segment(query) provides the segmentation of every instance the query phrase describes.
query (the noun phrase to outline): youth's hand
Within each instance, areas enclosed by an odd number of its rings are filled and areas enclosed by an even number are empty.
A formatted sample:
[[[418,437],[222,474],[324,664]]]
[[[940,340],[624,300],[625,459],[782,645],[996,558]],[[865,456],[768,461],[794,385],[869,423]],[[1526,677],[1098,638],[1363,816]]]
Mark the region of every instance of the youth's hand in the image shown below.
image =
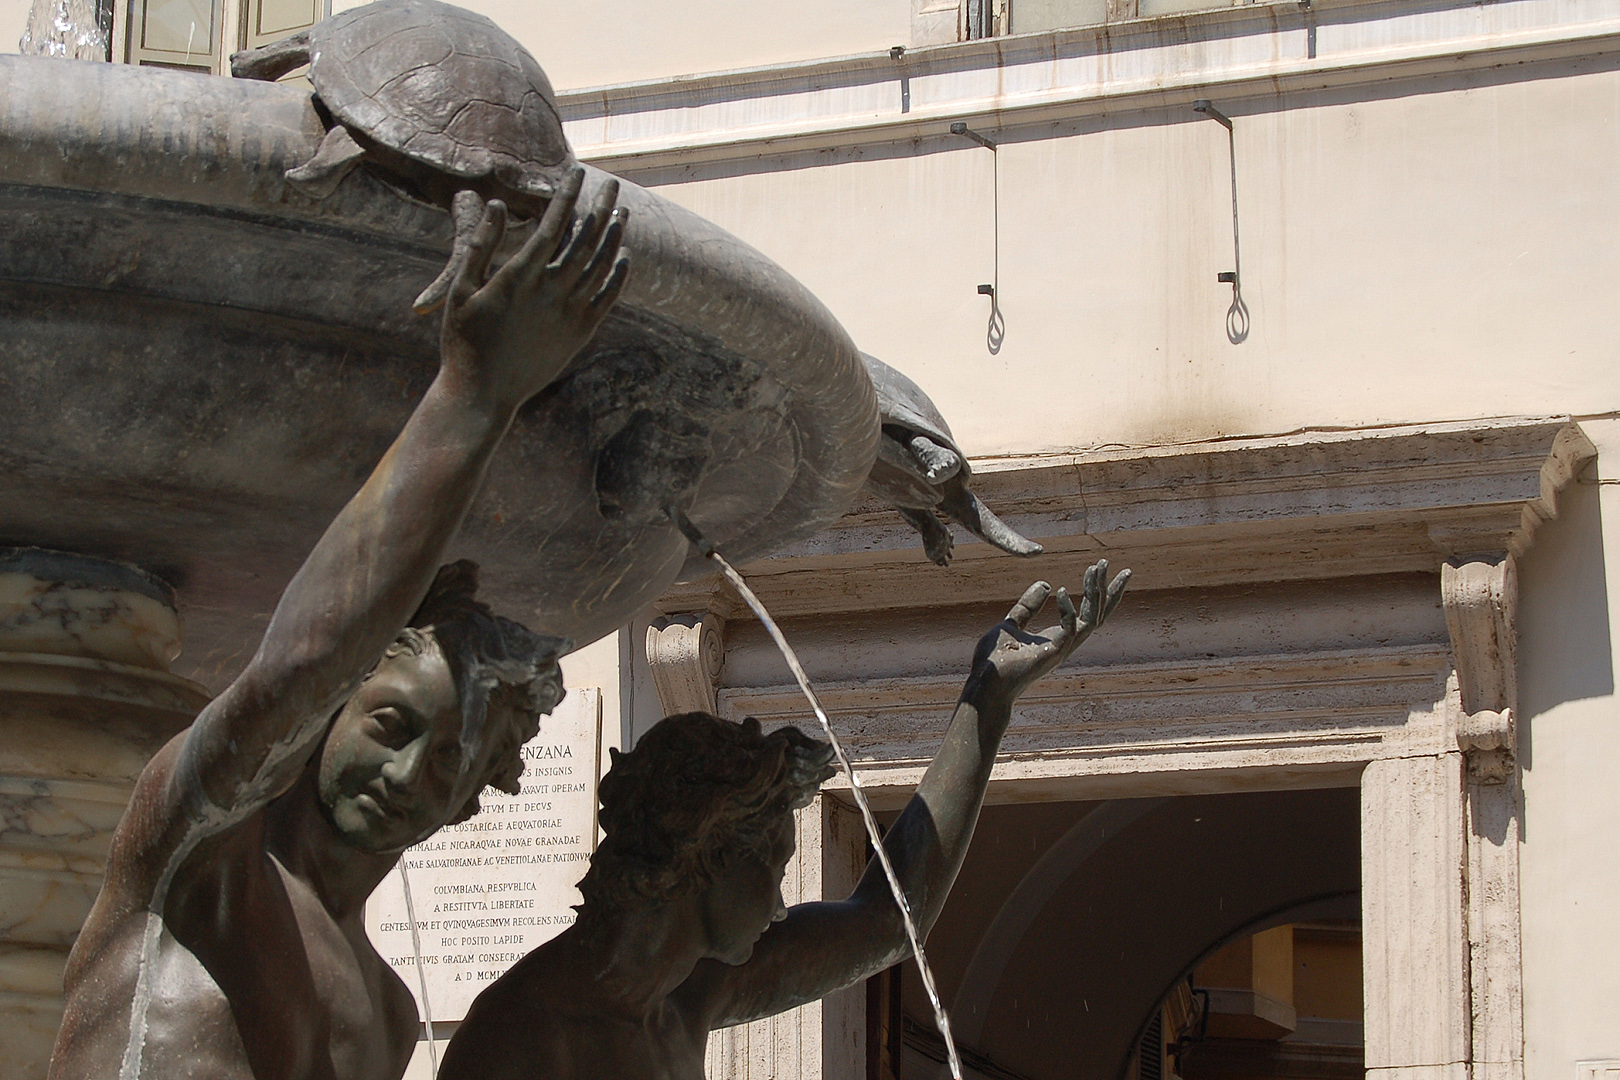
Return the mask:
[[[983,706],[1010,707],[1029,686],[1063,662],[1103,622],[1118,604],[1131,575],[1127,569],[1108,582],[1108,565],[1105,559],[1090,567],[1085,574],[1082,599],[1078,612],[1065,589],[1059,588],[1056,595],[1061,625],[1036,634],[1027,630],[1028,621],[1043,607],[1053,589],[1043,580],[1032,585],[1010,611],[1007,617],[982,638],[976,649],[972,671],[963,697]]]
[[[588,212],[576,218],[574,211],[583,181],[583,170],[576,168],[565,180],[527,241],[513,257],[491,274],[492,257],[505,234],[508,210],[498,199],[485,203],[468,259],[452,287],[445,309],[441,339],[442,370],[456,387],[493,406],[514,409],[555,379],[593,334],[620,294],[629,270],[629,255],[621,249],[626,211],[616,207],[618,181],[605,182]],[[479,200],[474,192],[461,192],[457,203]]]

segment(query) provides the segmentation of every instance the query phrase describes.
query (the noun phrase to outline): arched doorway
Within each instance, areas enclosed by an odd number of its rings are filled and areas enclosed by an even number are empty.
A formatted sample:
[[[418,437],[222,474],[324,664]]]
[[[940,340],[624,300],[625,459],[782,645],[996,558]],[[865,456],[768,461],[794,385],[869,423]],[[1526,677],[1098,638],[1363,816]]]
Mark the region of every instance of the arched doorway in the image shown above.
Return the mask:
[[[928,946],[970,1071],[990,1080],[1118,1080],[1130,1072],[1147,1023],[1200,961],[1259,929],[1290,922],[1356,927],[1359,914],[1360,850],[1359,792],[1354,787],[1142,799],[1005,805],[986,808],[967,863]],[[887,1071],[910,1080],[940,1076],[942,1055],[919,982],[909,971],[897,981],[874,981],[868,995],[899,995],[900,1008],[869,1010],[869,1017],[897,1016],[899,1053],[890,1058]],[[884,1054],[874,1054],[872,1080],[883,1080]]]
[[[1274,1080],[1358,1080],[1365,1075],[1361,925],[1352,913],[1358,897],[1348,896],[1336,901],[1316,902],[1263,919],[1236,938],[1206,952],[1145,1019],[1125,1075],[1126,1080],[1234,1080],[1241,1077]]]

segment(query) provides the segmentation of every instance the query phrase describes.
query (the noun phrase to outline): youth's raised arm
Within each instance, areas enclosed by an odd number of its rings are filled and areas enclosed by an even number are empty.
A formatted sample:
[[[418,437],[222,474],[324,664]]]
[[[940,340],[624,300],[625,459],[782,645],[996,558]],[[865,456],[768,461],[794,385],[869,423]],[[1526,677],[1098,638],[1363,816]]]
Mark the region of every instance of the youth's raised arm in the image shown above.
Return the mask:
[[[521,250],[491,275],[490,268],[506,227],[506,208],[495,200],[484,206],[471,257],[459,275],[444,311],[440,371],[399,435],[360,490],[333,521],[284,592],[257,653],[234,683],[204,710],[183,741],[169,784],[169,808],[192,822],[225,824],[262,806],[293,784],[333,715],[418,606],[483,479],[486,465],[520,405],[555,378],[594,331],[616,298],[628,268],[620,249],[624,212],[614,209],[618,185],[606,184],[589,212],[577,220],[573,212],[582,180],[575,171]],[[464,191],[459,202],[478,199]]]
[[[884,844],[923,937],[936,920],[970,843],[1000,741],[1010,720],[1013,702],[1033,683],[1061,663],[1114,610],[1130,577],[1127,570],[1108,583],[1105,560],[1087,570],[1081,606],[1078,611],[1061,588],[1056,595],[1062,623],[1043,633],[1030,633],[1026,625],[1052,592],[1044,581],[1030,587],[1004,620],[979,641],[971,672],[940,747],[911,800],[887,833]],[[731,969],[708,961],[694,977],[706,992],[716,1027],[764,1017],[819,998],[907,958],[911,953],[899,913],[879,863],[873,858],[852,895],[844,901],[796,905],[760,939],[749,962]]]

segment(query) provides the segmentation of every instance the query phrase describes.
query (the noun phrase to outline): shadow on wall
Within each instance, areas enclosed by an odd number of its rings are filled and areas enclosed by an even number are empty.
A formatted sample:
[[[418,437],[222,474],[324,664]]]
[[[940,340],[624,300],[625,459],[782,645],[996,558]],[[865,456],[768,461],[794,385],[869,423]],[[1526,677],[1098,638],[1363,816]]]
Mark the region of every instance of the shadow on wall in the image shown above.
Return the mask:
[[[1533,768],[1535,718],[1566,702],[1613,695],[1614,683],[1602,522],[1596,466],[1587,466],[1580,479],[1560,492],[1557,518],[1545,524],[1519,567],[1518,661],[1519,755],[1525,769]]]

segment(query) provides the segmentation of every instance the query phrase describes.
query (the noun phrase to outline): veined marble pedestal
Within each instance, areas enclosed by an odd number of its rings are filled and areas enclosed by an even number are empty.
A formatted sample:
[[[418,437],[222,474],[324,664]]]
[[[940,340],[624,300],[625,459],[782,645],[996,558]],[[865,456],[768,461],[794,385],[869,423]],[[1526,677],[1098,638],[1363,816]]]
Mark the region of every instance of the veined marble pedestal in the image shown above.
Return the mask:
[[[110,839],[141,769],[160,745],[188,724],[208,698],[203,688],[167,671],[180,646],[180,626],[167,586],[124,564],[34,549],[0,550],[0,1080],[39,1080],[44,1076],[62,1010],[62,971],[70,948],[99,889]]]

